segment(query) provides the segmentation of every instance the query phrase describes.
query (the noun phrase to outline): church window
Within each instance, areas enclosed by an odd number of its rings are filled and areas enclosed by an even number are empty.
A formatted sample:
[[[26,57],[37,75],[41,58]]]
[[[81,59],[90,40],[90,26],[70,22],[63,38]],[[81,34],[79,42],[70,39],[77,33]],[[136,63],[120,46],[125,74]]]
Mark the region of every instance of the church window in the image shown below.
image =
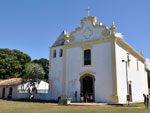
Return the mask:
[[[84,51],[84,65],[91,65],[91,50],[89,49],[85,50]]]
[[[53,58],[56,58],[56,50],[54,50],[53,53]]]
[[[60,53],[59,56],[62,57],[63,55],[63,49],[60,49]]]

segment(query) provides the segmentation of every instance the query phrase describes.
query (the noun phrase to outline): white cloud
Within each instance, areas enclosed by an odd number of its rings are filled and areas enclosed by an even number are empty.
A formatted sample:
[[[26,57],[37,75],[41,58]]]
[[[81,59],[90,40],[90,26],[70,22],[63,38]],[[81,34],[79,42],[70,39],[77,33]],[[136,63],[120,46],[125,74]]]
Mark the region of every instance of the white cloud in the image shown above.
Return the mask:
[[[147,66],[148,70],[150,70],[150,59],[149,60],[147,57],[145,62]]]
[[[123,38],[123,37],[122,33],[117,33],[116,31],[115,35],[116,37],[124,39]]]

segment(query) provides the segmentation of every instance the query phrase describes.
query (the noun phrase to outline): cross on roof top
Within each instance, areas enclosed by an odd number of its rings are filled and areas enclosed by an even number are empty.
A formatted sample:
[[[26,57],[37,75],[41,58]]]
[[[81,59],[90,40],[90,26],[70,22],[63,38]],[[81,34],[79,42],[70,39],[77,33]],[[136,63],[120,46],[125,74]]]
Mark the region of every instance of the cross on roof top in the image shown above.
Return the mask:
[[[88,16],[90,16],[90,12],[91,8],[89,6],[86,10],[88,11]]]

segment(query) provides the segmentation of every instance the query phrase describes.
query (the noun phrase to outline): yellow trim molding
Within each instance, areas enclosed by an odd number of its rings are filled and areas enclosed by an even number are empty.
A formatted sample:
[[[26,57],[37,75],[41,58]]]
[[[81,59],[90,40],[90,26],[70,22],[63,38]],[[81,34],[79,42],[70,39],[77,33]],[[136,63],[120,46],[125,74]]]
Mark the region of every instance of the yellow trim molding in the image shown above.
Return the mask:
[[[95,76],[95,73],[90,71],[85,71],[81,73],[80,72],[80,77],[84,76],[85,74],[89,74],[93,76]]]
[[[136,60],[137,64],[137,71],[139,71],[139,63],[138,59]]]
[[[143,50],[142,52],[141,50],[140,54],[143,58],[144,55]]]
[[[113,34],[117,29],[114,24],[114,22],[112,22],[112,25],[110,29],[112,32]]]
[[[114,103],[119,103],[119,100],[118,96],[117,92],[118,94],[117,83],[117,70],[116,55],[116,40],[114,40],[111,44],[111,49],[112,63],[112,93],[111,102]]]
[[[145,61],[145,59],[128,44],[120,38],[114,37],[110,37],[108,38],[100,39],[89,41],[77,43],[68,45],[56,46],[57,47],[64,47],[69,48],[80,47],[88,45],[94,45],[98,44],[111,42],[115,40],[117,40],[115,41],[127,50],[127,51],[131,53],[140,60],[144,63]],[[51,47],[54,48],[56,47]]]
[[[131,53],[140,60],[141,60],[144,64],[145,60],[140,54],[136,52],[137,51],[133,49],[133,48],[120,38],[117,38],[117,43],[118,43]]]
[[[130,67],[130,56],[129,55],[131,54],[127,53],[127,59],[128,67]]]
[[[101,32],[103,36],[111,35],[110,34],[110,32],[107,28],[105,29]]]
[[[144,67],[145,71],[150,70],[147,68],[147,64],[144,64]]]
[[[63,50],[64,50],[63,63],[63,71],[62,84],[62,97],[65,98],[66,96],[66,47],[64,45]]]
[[[86,45],[88,46],[83,46],[82,49],[84,50],[88,49],[92,49],[92,46]]]
[[[116,104],[118,104],[120,99],[120,97],[118,96],[112,96],[111,99],[111,103]]]
[[[50,47],[50,51],[49,58],[50,59],[49,64],[49,72],[51,72],[51,67],[52,55],[52,47]]]
[[[111,42],[115,40],[116,40],[118,44],[119,44],[127,50],[127,51],[131,53],[140,60],[141,60],[144,64],[145,60],[140,54],[135,51],[137,50],[135,50],[129,45],[124,41],[122,39],[114,37],[111,37],[107,38],[101,39],[89,41],[77,43],[69,45],[55,46],[58,47],[62,47],[71,48],[84,46],[89,45],[93,45],[98,44]],[[51,47],[54,48],[56,47]]]
[[[111,37],[111,38],[98,39],[96,40],[89,41],[77,43],[68,45],[63,45],[67,47],[65,48],[72,48],[77,47],[81,47],[89,45],[96,45],[97,44],[110,42],[114,40],[115,39]]]

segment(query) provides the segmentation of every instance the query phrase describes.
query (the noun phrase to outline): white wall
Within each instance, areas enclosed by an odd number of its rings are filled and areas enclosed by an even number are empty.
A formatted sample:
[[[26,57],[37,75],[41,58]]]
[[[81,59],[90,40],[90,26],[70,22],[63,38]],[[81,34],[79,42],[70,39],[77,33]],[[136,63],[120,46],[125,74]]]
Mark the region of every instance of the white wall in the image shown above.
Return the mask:
[[[131,61],[130,62],[130,66],[128,68],[128,81],[132,81],[132,98],[133,102],[139,102],[143,101],[143,93],[148,94],[147,76],[147,74],[144,68],[144,63],[142,63],[139,59],[139,71],[137,71],[137,57],[136,57],[130,53],[129,57]],[[118,95],[120,98],[119,102],[122,103],[126,103],[127,88],[126,75],[126,70],[125,63],[121,61],[123,60],[127,60],[127,52],[129,52],[118,44],[116,44],[116,53],[117,69],[117,77],[118,83],[117,81],[118,87]]]
[[[13,88],[12,95],[12,99],[25,99],[29,98],[29,96],[28,89],[26,89],[27,85],[28,84],[21,84],[17,86],[7,87],[5,87],[5,98],[7,98],[9,94],[9,89],[12,88]],[[49,84],[43,81],[41,81],[37,88],[38,91],[45,90],[47,90],[48,92]],[[48,100],[48,93],[35,93],[35,99]],[[3,87],[0,87],[0,98],[2,98],[2,92],[3,94],[2,90],[3,92]],[[18,91],[25,89],[28,91],[25,93],[21,93]]]
[[[62,84],[63,68],[63,59],[64,53],[62,57],[59,56],[60,51],[61,47],[55,47],[57,48],[53,48],[51,54],[52,52],[51,58],[52,56],[51,60],[50,64],[51,63],[50,71],[51,69],[49,79],[50,82],[49,83],[50,86],[49,87],[50,91],[49,89],[50,93],[50,99],[55,99],[56,101],[58,97],[62,95]],[[53,51],[56,50],[56,58],[53,58]]]
[[[100,44],[94,45],[93,44],[91,53],[92,57],[92,66],[84,67],[83,67],[82,63],[83,65],[82,57],[83,53],[82,47],[70,48],[69,47],[66,51],[66,73],[66,95],[67,97],[71,97],[74,101],[74,94],[76,90],[78,93],[78,100],[79,102],[80,92],[80,73],[84,72],[85,71],[90,71],[95,73],[95,101],[98,102],[110,102],[110,99],[112,95],[112,72],[111,67],[112,69],[111,54],[111,44],[109,43],[103,43],[105,44]]]
[[[37,85],[37,90],[48,90],[49,88],[49,84],[47,82],[41,81],[39,85]]]
[[[12,88],[13,89],[12,92],[12,99],[17,99],[28,98],[29,96],[29,94],[27,93],[19,93],[18,88],[18,86],[14,86],[10,87],[5,87],[5,98],[6,100],[9,94],[9,89]],[[0,87],[0,98],[2,98],[3,88],[4,87]]]
[[[46,101],[51,100],[49,98],[49,94],[47,93],[34,93],[34,99],[43,100],[48,100]]]
[[[34,93],[34,99],[45,100],[50,100],[49,97],[49,93],[48,93],[49,88],[49,84],[43,81],[42,80],[38,86],[37,87],[37,91],[38,89],[37,93]],[[43,90],[46,90],[47,92],[43,92]]]

